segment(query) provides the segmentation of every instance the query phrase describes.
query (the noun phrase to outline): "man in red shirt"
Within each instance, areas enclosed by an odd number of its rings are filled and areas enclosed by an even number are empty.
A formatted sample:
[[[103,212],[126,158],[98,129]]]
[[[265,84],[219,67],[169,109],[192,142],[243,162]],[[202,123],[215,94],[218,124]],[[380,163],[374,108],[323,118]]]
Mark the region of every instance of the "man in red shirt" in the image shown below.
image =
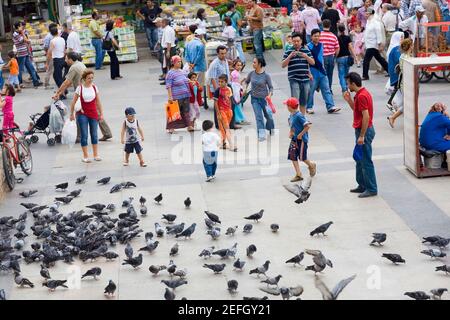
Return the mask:
[[[372,161],[372,142],[375,136],[375,131],[373,127],[373,102],[371,94],[362,85],[362,81],[361,77],[358,73],[352,72],[346,76],[348,87],[351,92],[356,92],[354,99],[353,101],[351,95],[348,91],[344,93],[344,98],[347,102],[353,111],[353,127],[355,130],[356,142],[358,146],[362,146],[362,156],[361,160],[356,161],[356,179],[358,187],[349,191],[353,193],[359,193],[360,198],[372,197],[377,195],[377,185],[374,165]]]
[[[335,61],[340,49],[339,42],[335,34],[330,31],[331,22],[326,18],[323,22],[323,30],[320,35],[320,41],[323,45],[324,67],[327,74],[329,86],[332,93],[332,84]]]

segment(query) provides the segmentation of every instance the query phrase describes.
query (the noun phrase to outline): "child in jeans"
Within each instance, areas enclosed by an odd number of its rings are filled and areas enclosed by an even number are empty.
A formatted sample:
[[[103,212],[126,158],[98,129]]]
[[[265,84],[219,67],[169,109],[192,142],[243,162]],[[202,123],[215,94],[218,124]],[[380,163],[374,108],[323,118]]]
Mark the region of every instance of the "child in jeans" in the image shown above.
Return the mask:
[[[14,52],[11,50],[8,54],[9,59],[10,59],[8,63],[2,67],[4,68],[2,69],[9,69],[9,72],[8,83],[14,86],[16,90],[14,91],[20,92],[21,90],[19,80],[19,66]]]
[[[219,129],[221,133],[222,143],[222,148],[226,150],[226,141],[228,141],[230,150],[236,152],[238,147],[233,146],[233,141],[229,125],[231,121],[233,116],[232,105],[231,96],[232,98],[232,89],[227,85],[228,79],[227,75],[223,74],[218,77],[219,86],[214,93],[214,97],[215,107],[217,115],[217,119],[219,124]]]
[[[215,173],[217,168],[217,164],[218,148],[221,142],[221,139],[217,133],[213,130],[214,124],[211,120],[205,120],[202,124],[202,128],[204,132],[202,136],[203,156],[203,163],[205,171],[207,177],[206,182],[209,182],[215,179]]]
[[[316,173],[316,164],[307,159],[307,150],[309,138],[308,134],[311,124],[299,110],[299,101],[295,98],[291,97],[284,102],[287,106],[290,113],[289,121],[290,129],[289,137],[291,141],[288,152],[288,160],[292,161],[296,174],[290,181],[295,182],[303,180],[303,179],[298,161],[302,161],[308,166],[309,170],[310,176],[314,177]]]
[[[135,117],[136,112],[133,107],[126,107],[125,112],[126,118],[123,124],[121,134],[121,143],[125,145],[124,152],[125,150],[125,159],[123,165],[128,167],[130,154],[135,151],[140,162],[140,167],[145,167],[147,166],[145,162],[141,153],[143,149],[141,145],[140,141],[144,141],[144,135],[142,130],[139,125],[138,121]],[[139,138],[138,133],[139,133],[141,138]]]
[[[200,116],[200,105],[203,105],[202,93],[203,89],[199,82],[197,81],[198,77],[197,73],[191,71],[188,75],[190,92],[191,92],[189,113],[190,119],[195,129],[195,122]]]

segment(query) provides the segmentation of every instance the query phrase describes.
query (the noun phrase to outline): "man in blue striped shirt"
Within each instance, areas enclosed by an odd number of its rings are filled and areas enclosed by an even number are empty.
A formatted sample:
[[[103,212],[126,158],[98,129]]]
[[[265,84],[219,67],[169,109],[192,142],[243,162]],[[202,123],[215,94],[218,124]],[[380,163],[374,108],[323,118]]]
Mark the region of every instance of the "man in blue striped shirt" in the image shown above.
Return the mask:
[[[300,108],[301,112],[305,115],[310,86],[310,75],[309,64],[314,65],[315,61],[309,49],[302,45],[302,36],[298,33],[292,33],[292,48],[285,51],[282,63],[282,68],[288,67],[288,76],[291,92],[291,96],[299,100]]]

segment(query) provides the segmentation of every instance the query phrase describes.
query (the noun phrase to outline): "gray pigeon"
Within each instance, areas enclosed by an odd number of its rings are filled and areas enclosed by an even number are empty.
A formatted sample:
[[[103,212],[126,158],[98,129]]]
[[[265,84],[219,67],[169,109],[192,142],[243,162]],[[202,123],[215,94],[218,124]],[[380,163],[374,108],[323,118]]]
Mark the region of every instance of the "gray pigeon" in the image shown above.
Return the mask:
[[[177,276],[181,278],[179,279],[184,279],[187,275],[187,269],[178,269],[172,274],[175,276]]]
[[[41,266],[40,275],[45,279],[50,279],[51,277],[49,273],[49,271],[42,263]]]
[[[356,278],[356,273],[355,275],[340,281],[333,289],[331,292],[328,288],[316,274],[315,279],[315,286],[321,293],[324,301],[325,300],[337,300],[337,299],[339,295],[348,284]]]
[[[257,250],[256,246],[253,244],[252,244],[247,247],[246,252],[247,257],[252,258],[253,255]]]
[[[75,183],[78,184],[84,184],[86,180],[86,176],[82,176],[77,178]]]
[[[167,220],[168,223],[173,223],[177,217],[176,215],[172,214],[163,214],[162,216],[162,220],[163,219]]]
[[[168,289],[170,288],[165,288],[165,292],[164,296],[165,300],[175,300],[175,295],[173,291],[174,290]]]
[[[66,284],[67,280],[52,280],[48,279],[41,285],[47,287],[50,291],[54,291],[59,287],[68,288]]]
[[[164,235],[164,230],[160,225],[160,224],[156,222],[155,225],[155,232],[158,238],[159,237],[163,237]]]
[[[432,295],[433,299],[436,300],[441,300],[441,295],[442,297],[443,293],[448,291],[448,289],[444,288],[436,288],[438,289],[433,289],[429,291],[433,294]]]
[[[204,249],[203,249],[199,255],[199,257],[210,258],[215,248],[216,247],[212,246],[211,247]]]
[[[383,257],[389,260],[393,263],[395,264],[402,263],[406,263],[406,261],[398,254],[383,253],[382,256]]]
[[[233,236],[237,230],[238,228],[238,226],[233,226],[235,227],[231,227],[227,228],[225,235],[226,233],[226,235],[230,235]]]
[[[127,264],[131,265],[135,270],[137,268],[142,264],[143,260],[143,256],[144,255],[140,254],[136,257],[134,257],[123,260],[125,261],[121,264],[123,265],[127,265]]]
[[[174,256],[178,254],[179,248],[179,247],[178,243],[175,243],[172,247],[170,251],[170,255],[169,253],[170,256]]]
[[[227,258],[229,257],[228,252],[229,254],[229,249],[222,249],[215,251],[211,254],[213,255],[217,255],[221,257],[223,259]]]
[[[127,243],[127,244],[124,251],[125,251],[125,254],[128,259],[131,259],[133,256],[134,251],[130,243]]]
[[[213,222],[217,224],[221,224],[221,222],[219,216],[215,214],[208,211],[204,211],[208,218]]]
[[[210,235],[213,240],[215,240],[219,238],[221,234],[221,229],[216,227],[212,228],[214,229],[207,230],[207,234]]]
[[[0,301],[4,301],[8,300],[6,298],[6,294],[4,289],[0,289]]]
[[[85,207],[92,209],[96,211],[103,211],[103,210],[106,206],[106,205],[98,203],[95,204],[93,204]]]
[[[284,263],[293,263],[294,266],[298,264],[299,265],[301,265],[301,262],[304,258],[304,252],[300,252],[299,254],[291,258]]]
[[[27,286],[31,288],[34,288],[34,284],[29,280],[28,279],[21,276],[20,273],[16,272],[15,272],[14,276],[14,280],[17,285],[21,287]]]
[[[291,287],[287,288],[288,287],[275,288],[263,287],[259,289],[262,291],[276,296],[281,295],[283,300],[288,300],[292,297],[300,297],[304,290],[304,288],[300,285],[299,285],[295,287]],[[299,299],[301,298],[296,298]]]
[[[101,275],[102,271],[101,268],[97,267],[96,267],[89,269],[86,273],[82,275],[82,279],[86,277],[93,277],[96,281],[97,279],[97,277]]]
[[[251,224],[245,224],[243,228],[243,232],[246,233],[250,233],[252,231],[253,225]]]
[[[106,177],[104,178],[103,178],[97,181],[97,184],[101,184],[105,185],[105,184],[109,183],[109,182],[111,179],[111,177]]]
[[[104,294],[105,294],[109,296],[114,296],[114,294],[116,290],[117,286],[116,285],[113,281],[114,280],[109,280],[109,282],[107,286],[106,286],[104,290]]]
[[[29,191],[24,191],[19,193],[19,195],[20,195],[25,198],[31,197],[34,194],[38,192],[38,190],[27,190]]]
[[[333,266],[331,260],[327,259],[320,250],[311,250],[307,249],[304,251],[308,254],[313,256],[313,259],[314,265],[308,266],[304,269],[307,270],[311,270],[315,272],[315,273],[320,272],[321,272],[325,269],[327,265],[332,268]]]
[[[161,280],[161,283],[163,283],[168,287],[174,290],[178,287],[182,285],[184,285],[188,283],[186,280],[181,279],[178,279],[174,280]]]
[[[447,247],[450,243],[450,238],[443,238],[441,239],[440,239],[432,244],[433,245],[438,247],[442,249]]]
[[[138,251],[146,251],[150,253],[154,253],[153,252],[158,246],[159,245],[159,241],[153,241],[155,242],[151,242],[147,243],[147,245],[139,249]]]
[[[323,224],[318,227],[312,231],[310,232],[310,236],[314,236],[316,234],[321,234],[325,236],[325,232],[326,232],[333,222],[331,220],[330,222]]]
[[[104,254],[103,253],[103,257],[104,257],[108,260],[112,260],[117,258],[120,256],[116,253],[111,251],[109,251]]]
[[[277,224],[272,224],[271,223],[270,228],[272,232],[278,232],[279,228],[279,225]]]
[[[175,235],[181,233],[184,229],[185,223],[181,223],[176,225],[170,226],[166,226],[166,234],[170,234]]]
[[[211,229],[214,228],[215,223],[211,220],[209,218],[205,218],[205,220],[204,218],[205,224],[207,228],[207,229]]]
[[[450,265],[443,265],[441,266],[437,266],[435,271],[442,271],[446,273],[444,274],[448,275],[450,272]]]
[[[238,258],[233,264],[234,270],[237,270],[242,271],[246,263],[245,261],[242,261]]]
[[[141,196],[139,199],[139,201],[142,207],[143,206],[144,206],[146,202],[147,201],[145,197]]]
[[[236,293],[236,292],[238,288],[238,281],[236,280],[229,280],[227,283],[227,288],[228,290],[231,294]]]
[[[28,209],[28,210],[38,206],[38,204],[32,203],[20,203],[20,205],[21,205],[27,209]]]
[[[68,196],[71,197],[75,198],[79,196],[80,195],[82,191],[81,189],[76,189],[78,190],[75,190],[69,193]]]
[[[211,270],[215,273],[213,274],[218,274],[222,272],[224,269],[226,265],[227,264],[204,264],[203,267]]]
[[[414,291],[412,292],[405,292],[404,295],[408,296],[416,300],[429,300],[431,297],[424,292],[422,291]]]
[[[172,259],[171,261],[170,259],[167,269],[167,271],[171,277],[176,271],[177,267]]]
[[[302,185],[298,184],[283,185],[286,190],[293,194],[297,197],[297,200],[295,200],[295,203],[299,204],[305,202],[309,199],[310,195],[309,189],[310,189],[312,183],[312,179],[310,177],[306,179]]]
[[[259,220],[263,217],[264,209],[261,209],[259,212],[243,218],[249,220],[254,220],[255,222],[259,222]]]
[[[163,199],[162,193],[159,194],[159,195],[154,198],[154,201],[159,205],[160,203]]]
[[[115,211],[116,208],[114,204],[108,204],[106,207],[107,210],[111,212]]]
[[[279,281],[282,277],[282,275],[279,275],[275,277],[270,278],[272,277],[266,277],[268,278],[259,282],[264,283],[268,284],[267,285],[267,286],[272,285],[276,285],[274,286],[278,287],[278,283]]]
[[[191,238],[191,236],[194,232],[196,227],[196,223],[193,223],[193,224],[183,231],[175,236],[177,238],[181,237],[185,237],[185,239],[190,238]]]
[[[386,237],[387,239],[386,233],[372,233],[373,240],[372,241],[370,244],[371,245],[377,244],[381,246],[386,240]]]
[[[144,216],[145,215],[147,215],[147,211],[148,211],[146,206],[144,205],[143,204],[140,208],[140,214]]]
[[[149,267],[149,271],[155,276],[157,276],[159,272],[167,269],[167,267],[163,265],[152,265]]]
[[[188,198],[184,200],[185,209],[186,207],[187,209],[190,208],[191,202],[191,201],[189,197]]]
[[[263,265],[254,269],[250,270],[249,274],[257,274],[258,278],[260,274],[262,274],[266,276],[266,272],[267,272],[269,268],[270,262],[268,259]]]
[[[68,182],[64,182],[66,183],[61,183],[57,185],[55,185],[55,189],[58,190],[66,191],[64,190],[66,190],[68,186]]]
[[[430,256],[432,258],[443,258],[447,256],[446,253],[443,252],[439,249],[429,249],[427,250],[422,250],[421,253],[425,255]]]
[[[111,188],[109,193],[111,194],[114,193],[118,192],[123,189],[123,186],[121,184],[117,184],[115,185]]]

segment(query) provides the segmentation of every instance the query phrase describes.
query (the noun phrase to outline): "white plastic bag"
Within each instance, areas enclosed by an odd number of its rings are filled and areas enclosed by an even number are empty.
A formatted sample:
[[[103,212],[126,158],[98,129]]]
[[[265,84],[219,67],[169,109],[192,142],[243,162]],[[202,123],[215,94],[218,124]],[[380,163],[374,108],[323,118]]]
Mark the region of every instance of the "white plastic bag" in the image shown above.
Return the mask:
[[[75,121],[71,121],[69,118],[65,123],[63,129],[62,128],[61,140],[62,144],[66,144],[70,146],[68,147],[72,147],[75,143],[77,135],[77,126]]]
[[[50,109],[49,124],[50,132],[53,133],[58,134],[62,131],[64,124],[65,121],[66,107],[61,101],[58,101],[51,104]]]

